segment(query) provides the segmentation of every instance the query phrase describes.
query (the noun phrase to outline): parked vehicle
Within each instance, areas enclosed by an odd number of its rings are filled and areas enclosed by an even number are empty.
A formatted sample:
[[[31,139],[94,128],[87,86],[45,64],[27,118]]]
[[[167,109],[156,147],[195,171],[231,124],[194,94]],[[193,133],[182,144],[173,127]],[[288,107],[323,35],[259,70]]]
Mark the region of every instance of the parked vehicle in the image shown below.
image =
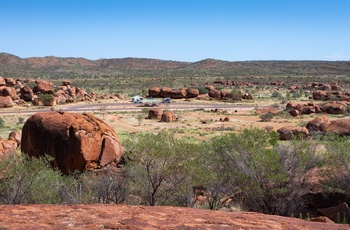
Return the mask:
[[[169,98],[164,98],[162,101],[162,103],[171,103],[171,99]]]

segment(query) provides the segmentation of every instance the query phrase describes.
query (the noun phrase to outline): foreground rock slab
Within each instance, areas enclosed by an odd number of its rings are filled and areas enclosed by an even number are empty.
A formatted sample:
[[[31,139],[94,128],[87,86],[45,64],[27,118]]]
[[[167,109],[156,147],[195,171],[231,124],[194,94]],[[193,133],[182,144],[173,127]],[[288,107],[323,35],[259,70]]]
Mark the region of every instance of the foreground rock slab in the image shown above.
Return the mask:
[[[1,229],[106,229],[270,229],[292,229],[301,230],[316,229],[320,230],[331,229],[350,229],[350,225],[342,225],[338,224],[313,222],[292,218],[244,212],[227,212],[198,209],[175,207],[155,206],[157,207],[141,206],[111,205],[94,204],[90,205],[0,205],[0,225]]]

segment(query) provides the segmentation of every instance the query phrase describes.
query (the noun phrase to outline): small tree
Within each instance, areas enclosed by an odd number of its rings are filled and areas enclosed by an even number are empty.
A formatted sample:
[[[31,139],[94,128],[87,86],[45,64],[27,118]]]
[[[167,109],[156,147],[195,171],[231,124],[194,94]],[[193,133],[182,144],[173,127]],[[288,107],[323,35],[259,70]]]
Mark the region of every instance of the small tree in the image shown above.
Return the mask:
[[[197,145],[185,139],[176,139],[173,132],[163,131],[158,134],[145,133],[135,136],[131,139],[124,141],[124,145],[127,152],[126,154],[129,160],[126,166],[130,173],[130,191],[140,197],[151,206],[159,204],[163,205],[168,204],[186,205],[189,188],[191,176],[188,174],[191,167],[187,167],[191,164]]]
[[[0,203],[5,204],[32,204],[55,203],[59,203],[62,201],[61,196],[61,192],[63,192],[66,177],[65,179],[60,172],[52,169],[49,165],[49,159],[43,157],[41,158],[28,158],[22,155],[11,155],[6,159],[2,159],[0,162],[1,181],[0,186]]]
[[[227,184],[228,189],[230,189],[232,194],[239,192],[243,199],[242,205],[248,210],[270,214],[285,215],[290,215],[304,204],[301,199],[301,193],[305,186],[305,179],[308,171],[318,163],[318,159],[306,143],[291,142],[277,142],[277,136],[272,132],[267,134],[264,130],[252,129],[250,130],[244,130],[239,134],[231,133],[216,137],[212,142],[212,150],[216,155],[215,162],[221,162],[215,167],[220,167],[220,171],[221,177],[215,177],[222,180],[222,185]]]

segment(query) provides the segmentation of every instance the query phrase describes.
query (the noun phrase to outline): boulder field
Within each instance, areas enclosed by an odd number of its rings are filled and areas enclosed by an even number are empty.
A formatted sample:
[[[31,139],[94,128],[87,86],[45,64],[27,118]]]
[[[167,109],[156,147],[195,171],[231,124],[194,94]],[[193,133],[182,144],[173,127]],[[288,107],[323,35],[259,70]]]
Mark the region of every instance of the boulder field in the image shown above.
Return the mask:
[[[76,170],[81,171],[88,169],[93,169],[112,164],[116,166],[123,154],[123,149],[120,141],[117,135],[113,129],[101,120],[88,113],[80,114],[56,112],[41,112],[33,115],[28,119],[23,127],[21,145],[21,151],[30,156],[42,156],[46,154],[54,157],[53,166],[59,168],[64,174],[70,174]]]

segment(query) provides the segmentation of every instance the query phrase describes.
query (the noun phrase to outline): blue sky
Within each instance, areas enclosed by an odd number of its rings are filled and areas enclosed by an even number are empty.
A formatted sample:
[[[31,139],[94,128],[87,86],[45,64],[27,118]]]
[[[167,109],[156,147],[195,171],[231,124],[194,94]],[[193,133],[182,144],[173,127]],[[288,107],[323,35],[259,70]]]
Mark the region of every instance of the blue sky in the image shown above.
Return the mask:
[[[0,52],[6,52],[22,57],[41,57],[45,56],[74,57],[84,57],[90,59],[135,57],[182,61],[197,61],[207,58],[211,58],[232,61],[259,60],[350,60],[350,0],[345,0],[0,0]]]

